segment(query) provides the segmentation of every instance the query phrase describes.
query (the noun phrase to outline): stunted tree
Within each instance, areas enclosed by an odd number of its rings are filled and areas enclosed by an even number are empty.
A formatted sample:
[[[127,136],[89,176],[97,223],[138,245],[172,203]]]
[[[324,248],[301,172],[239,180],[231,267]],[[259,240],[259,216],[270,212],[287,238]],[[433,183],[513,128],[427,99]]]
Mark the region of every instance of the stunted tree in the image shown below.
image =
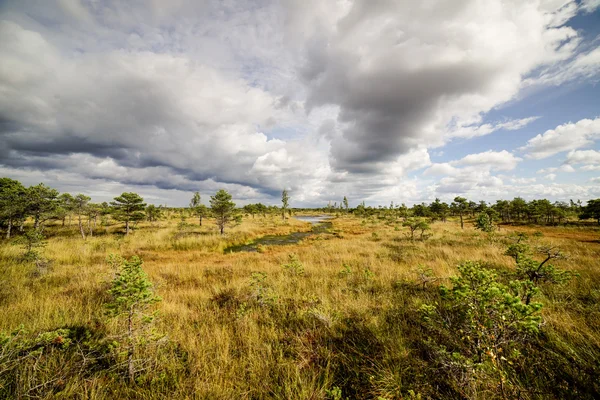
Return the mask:
[[[74,209],[77,214],[78,218],[78,224],[81,235],[84,240],[86,239],[83,227],[82,216],[87,213],[88,204],[91,198],[82,194],[77,194],[73,199]]]
[[[515,197],[510,203],[510,207],[512,211],[512,212],[514,216],[515,214],[518,219],[522,219],[526,214],[527,210],[527,202],[523,199],[519,197]]]
[[[452,207],[455,211],[455,212],[459,214],[460,217],[461,229],[464,229],[463,215],[468,211],[469,207],[467,199],[466,199],[462,197],[458,196],[454,198],[454,202],[452,203]]]
[[[420,230],[420,237],[423,241],[426,237],[424,232],[430,229],[429,224],[425,220],[418,218],[410,218],[403,222],[402,226],[409,228],[410,234],[410,238],[413,242],[415,238],[415,232]]]
[[[348,200],[346,196],[344,196],[343,201],[343,205],[345,209],[346,213],[348,213],[349,205],[349,204]]]
[[[24,206],[22,200],[26,190],[20,182],[9,178],[0,178],[0,220],[4,221],[7,227],[6,234],[6,238],[10,240],[12,228],[16,220],[24,218],[25,207]]]
[[[289,197],[288,193],[286,189],[285,188],[282,192],[282,205],[281,210],[282,208],[282,216],[284,221],[286,218],[285,213],[286,215],[286,211],[289,206]]]
[[[99,205],[99,214],[101,218],[101,225],[105,226],[108,225],[108,217],[112,212],[112,207],[106,202],[104,202]]]
[[[27,214],[33,216],[34,220],[34,230],[39,231],[44,222],[53,217],[58,205],[57,197],[59,193],[58,191],[47,186],[42,183],[38,184],[38,185],[27,188],[25,195],[26,199],[25,199],[27,206]]]
[[[579,217],[581,219],[595,219],[600,226],[600,199],[594,199],[588,201],[586,206],[581,207],[582,212]]]
[[[115,197],[113,202],[111,204],[114,210],[113,217],[118,220],[125,222],[126,235],[128,235],[130,230],[129,225],[131,221],[139,221],[145,219],[144,210],[147,205],[143,202],[143,198],[137,194],[132,192],[125,192],[120,195],[122,196]]]
[[[443,202],[441,202],[439,198],[436,198],[434,202],[430,204],[430,210],[433,215],[434,216],[444,222],[445,222],[449,211],[449,207],[447,203]]]
[[[201,204],[201,197],[199,192],[195,192],[190,202],[189,207],[191,211],[199,220],[199,225],[202,226],[202,222],[204,217],[208,214],[208,209],[205,205]]]
[[[209,210],[207,206],[203,204],[200,204],[197,209],[196,212],[196,214],[199,219],[199,225],[202,226],[202,224],[203,218],[207,217],[209,214]]]
[[[216,223],[219,228],[221,236],[224,232],[225,225],[231,221],[236,204],[232,201],[232,197],[225,189],[220,189],[215,195],[210,197],[210,201],[211,209],[212,213],[216,220]]]
[[[257,208],[255,204],[248,204],[243,207],[243,209],[246,214],[250,214],[254,220],[255,213],[257,212]]]
[[[474,224],[475,228],[484,232],[488,233],[492,233],[495,229],[493,221],[492,214],[488,212],[480,212],[477,217]]]
[[[152,224],[157,221],[162,217],[162,208],[161,206],[157,207],[155,205],[151,204],[147,206],[145,211],[146,215],[146,219]]]
[[[71,215],[74,209],[74,199],[72,195],[68,193],[63,193],[58,196],[58,212],[62,221],[62,225],[65,226],[65,221],[68,216],[69,219],[69,226],[71,223]]]
[[[98,215],[100,215],[102,211],[102,205],[93,203],[89,203],[87,207],[88,225],[89,236],[93,236],[93,232],[95,229]]]
[[[256,212],[263,215],[263,218],[266,217],[267,209],[268,211],[267,206],[261,203],[257,203],[255,206]]]

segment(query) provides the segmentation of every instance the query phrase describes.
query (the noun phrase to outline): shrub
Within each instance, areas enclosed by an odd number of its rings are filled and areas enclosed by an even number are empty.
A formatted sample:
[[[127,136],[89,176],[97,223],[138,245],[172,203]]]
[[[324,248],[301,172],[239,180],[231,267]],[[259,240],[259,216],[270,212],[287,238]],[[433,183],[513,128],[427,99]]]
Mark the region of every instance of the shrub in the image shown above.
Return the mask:
[[[544,283],[559,284],[563,284],[569,282],[572,278],[579,274],[569,271],[563,270],[554,266],[550,261],[565,258],[564,254],[558,248],[554,247],[542,246],[537,248],[537,252],[545,256],[542,261],[537,261],[533,259],[532,251],[529,246],[525,241],[526,237],[524,234],[519,234],[516,239],[515,243],[509,245],[505,254],[515,259],[516,267],[516,278],[521,282],[515,287],[526,304],[530,303],[531,299],[539,290],[536,285]]]
[[[495,226],[492,218],[488,213],[482,212],[477,217],[474,224],[475,228],[482,231],[487,233],[491,233],[495,230]]]
[[[450,375],[464,377],[457,383],[465,390],[478,390],[474,387],[490,379],[499,382],[499,386],[503,385],[506,378],[503,365],[519,355],[519,348],[529,337],[538,333],[541,321],[540,310],[543,306],[538,303],[525,304],[518,295],[514,294],[512,288],[499,282],[496,273],[483,267],[477,262],[468,261],[458,267],[459,276],[451,278],[452,288],[440,286],[441,303],[425,304],[421,308],[424,324],[432,333],[442,337],[428,342],[434,356]]]
[[[293,276],[299,276],[304,275],[304,269],[303,265],[299,260],[297,254],[289,254],[287,263],[282,264],[282,268],[289,274]]]
[[[403,222],[402,226],[409,228],[409,235],[410,239],[414,241],[415,237],[415,232],[420,231],[420,240],[424,240],[428,237],[425,233],[426,231],[431,229],[429,225],[425,220],[418,218],[410,218]]]
[[[277,296],[273,289],[267,284],[267,274],[263,272],[256,272],[251,274],[251,279],[250,286],[252,290],[252,296],[257,303],[261,306],[273,306],[277,301]]]
[[[27,262],[31,262],[36,264],[42,260],[41,253],[40,251],[47,245],[44,235],[39,231],[35,230],[30,230],[25,232],[25,234],[16,242],[22,245],[25,251],[23,255],[23,260]]]

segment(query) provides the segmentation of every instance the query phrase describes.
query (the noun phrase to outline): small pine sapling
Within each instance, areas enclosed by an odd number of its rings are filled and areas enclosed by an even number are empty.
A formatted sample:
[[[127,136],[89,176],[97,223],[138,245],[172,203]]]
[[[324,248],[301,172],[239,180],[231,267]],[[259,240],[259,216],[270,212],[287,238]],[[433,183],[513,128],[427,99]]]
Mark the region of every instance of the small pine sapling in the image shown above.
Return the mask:
[[[112,296],[112,300],[106,305],[109,315],[124,320],[126,327],[127,358],[128,376],[130,382],[134,382],[135,374],[134,358],[137,343],[147,338],[142,335],[143,329],[154,319],[154,314],[147,313],[152,306],[161,300],[154,292],[152,284],[142,268],[143,261],[135,255],[129,260],[115,256],[109,257],[109,263],[120,262],[120,267],[108,292]]]
[[[289,254],[288,257],[287,263],[282,264],[282,268],[289,274],[293,276],[299,276],[304,275],[304,267],[298,258],[297,254]]]

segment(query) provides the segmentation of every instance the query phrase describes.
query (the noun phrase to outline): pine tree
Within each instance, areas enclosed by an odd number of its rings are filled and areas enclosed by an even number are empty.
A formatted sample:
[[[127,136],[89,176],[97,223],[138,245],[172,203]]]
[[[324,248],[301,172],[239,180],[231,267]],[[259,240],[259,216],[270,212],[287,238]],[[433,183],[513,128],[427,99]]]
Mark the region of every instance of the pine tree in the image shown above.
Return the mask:
[[[78,224],[81,235],[84,240],[86,239],[83,227],[82,219],[82,215],[86,213],[87,211],[88,204],[91,198],[82,194],[78,194],[72,199],[74,207],[73,207],[77,214],[78,218]]]
[[[109,262],[119,269],[109,292],[113,300],[106,305],[109,315],[116,318],[123,317],[126,322],[127,360],[129,381],[133,382],[135,375],[134,358],[139,331],[152,320],[153,316],[145,313],[151,306],[162,299],[154,294],[153,287],[142,267],[143,262],[139,257],[133,256],[129,261],[118,256],[110,255]]]
[[[456,196],[452,204],[452,208],[458,213],[460,217],[461,229],[464,229],[463,215],[468,211],[468,203],[466,199],[462,197],[461,197]]]
[[[287,190],[284,189],[282,192],[282,216],[284,221],[286,219],[285,212],[286,214],[286,210],[289,206],[289,196]]]
[[[192,213],[196,215],[199,219],[199,225],[202,226],[202,221],[204,217],[208,214],[208,210],[206,206],[202,204],[201,203],[201,197],[199,193],[200,192],[195,192],[190,202],[189,206]]]
[[[6,238],[10,239],[12,227],[17,220],[24,218],[25,212],[25,208],[21,200],[26,190],[20,182],[9,178],[0,178],[0,220],[5,221],[7,227]]]
[[[57,198],[59,194],[58,191],[47,186],[42,183],[38,184],[38,185],[27,188],[25,195],[25,199],[27,206],[27,213],[33,216],[34,220],[34,228],[37,232],[41,228],[44,222],[54,216],[54,214],[58,206],[58,202]]]
[[[126,234],[127,236],[129,233],[129,223],[132,221],[138,221],[144,219],[144,212],[146,205],[143,201],[142,197],[135,193],[130,192],[126,192],[113,199],[116,201],[110,202],[114,209],[113,217],[118,220],[125,222]]]
[[[219,228],[221,234],[223,234],[225,226],[232,218],[233,212],[235,208],[235,204],[232,200],[232,196],[226,191],[221,189],[213,196],[211,196],[210,201],[212,212],[216,220],[216,223]]]

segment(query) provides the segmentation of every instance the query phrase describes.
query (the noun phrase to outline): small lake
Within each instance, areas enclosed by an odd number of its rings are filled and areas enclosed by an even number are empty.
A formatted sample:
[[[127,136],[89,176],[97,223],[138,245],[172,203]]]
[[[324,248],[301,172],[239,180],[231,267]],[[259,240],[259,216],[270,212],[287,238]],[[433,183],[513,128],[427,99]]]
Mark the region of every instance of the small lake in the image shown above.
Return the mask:
[[[331,218],[332,217],[322,215],[320,216],[294,216],[294,218],[302,221],[309,222],[313,224],[317,224],[325,221]]]
[[[259,246],[286,245],[295,244],[308,237],[321,234],[330,234],[329,230],[331,229],[332,223],[326,221],[331,217],[323,216],[297,216],[293,218],[303,221],[310,222],[313,226],[311,231],[303,232],[295,232],[285,235],[269,235],[258,238],[251,242],[246,244],[230,246],[224,250],[224,253],[237,252],[257,252]]]

